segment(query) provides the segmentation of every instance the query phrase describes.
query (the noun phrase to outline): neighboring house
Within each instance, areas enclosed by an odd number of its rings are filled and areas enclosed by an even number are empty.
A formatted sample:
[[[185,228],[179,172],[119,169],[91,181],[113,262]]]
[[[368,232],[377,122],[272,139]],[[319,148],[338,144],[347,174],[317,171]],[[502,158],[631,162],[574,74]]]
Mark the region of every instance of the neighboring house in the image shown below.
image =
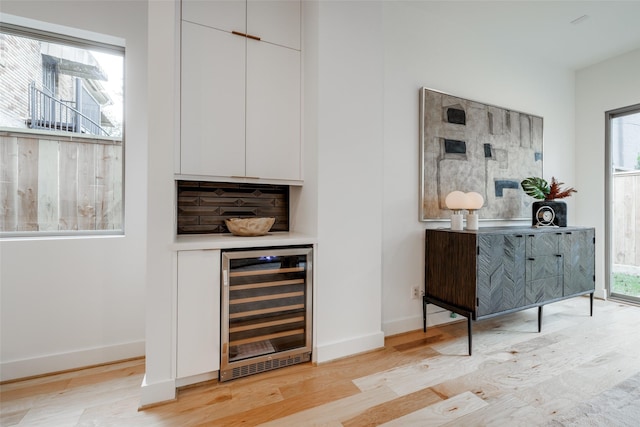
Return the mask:
[[[100,81],[106,81],[108,77],[94,56],[88,50],[44,42],[6,34],[0,34],[0,48],[2,52],[0,72],[0,93],[3,101],[0,105],[0,127],[43,129],[67,131],[95,135],[109,136],[113,131],[114,123],[103,113],[103,107],[112,104],[112,100]]]

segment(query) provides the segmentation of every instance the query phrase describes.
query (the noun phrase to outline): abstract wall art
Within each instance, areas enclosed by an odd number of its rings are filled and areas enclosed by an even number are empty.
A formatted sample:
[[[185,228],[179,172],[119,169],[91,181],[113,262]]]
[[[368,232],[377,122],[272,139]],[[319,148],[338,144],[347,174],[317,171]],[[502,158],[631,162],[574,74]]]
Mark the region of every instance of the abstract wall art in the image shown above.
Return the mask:
[[[480,213],[480,219],[501,220],[530,220],[532,199],[520,189],[520,182],[528,176],[542,176],[543,121],[541,117],[462,98],[426,88],[420,88],[420,139],[421,173],[420,221],[449,219],[451,213],[445,205],[445,198],[451,191],[478,192],[484,197],[485,203]]]

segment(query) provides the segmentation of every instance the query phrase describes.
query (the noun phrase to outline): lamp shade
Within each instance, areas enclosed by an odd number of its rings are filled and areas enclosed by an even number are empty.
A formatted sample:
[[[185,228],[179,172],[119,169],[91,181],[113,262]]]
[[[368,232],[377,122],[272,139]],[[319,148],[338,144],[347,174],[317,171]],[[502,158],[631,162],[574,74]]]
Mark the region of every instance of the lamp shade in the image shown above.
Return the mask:
[[[465,194],[465,206],[462,208],[469,210],[477,210],[483,207],[484,201],[483,196],[476,192],[469,192]]]
[[[465,209],[467,197],[462,191],[453,191],[446,196],[445,201],[446,206],[451,210],[460,210]]]

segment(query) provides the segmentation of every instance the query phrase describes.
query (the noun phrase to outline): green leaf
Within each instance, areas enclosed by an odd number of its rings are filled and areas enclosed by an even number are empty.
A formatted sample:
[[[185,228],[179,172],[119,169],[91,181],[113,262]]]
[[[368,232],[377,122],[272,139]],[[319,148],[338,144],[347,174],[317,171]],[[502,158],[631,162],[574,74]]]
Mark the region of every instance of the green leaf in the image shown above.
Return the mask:
[[[550,187],[547,181],[542,178],[536,177],[528,177],[521,182],[521,185],[526,194],[536,199],[544,200],[546,196],[550,191]]]

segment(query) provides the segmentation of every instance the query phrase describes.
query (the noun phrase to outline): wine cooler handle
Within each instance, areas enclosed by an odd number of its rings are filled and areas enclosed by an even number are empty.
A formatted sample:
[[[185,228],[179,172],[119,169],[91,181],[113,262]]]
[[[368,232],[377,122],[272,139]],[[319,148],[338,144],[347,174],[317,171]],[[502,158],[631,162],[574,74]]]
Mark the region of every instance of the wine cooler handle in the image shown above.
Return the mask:
[[[228,287],[228,271],[227,269],[223,269],[223,285],[224,287]]]

